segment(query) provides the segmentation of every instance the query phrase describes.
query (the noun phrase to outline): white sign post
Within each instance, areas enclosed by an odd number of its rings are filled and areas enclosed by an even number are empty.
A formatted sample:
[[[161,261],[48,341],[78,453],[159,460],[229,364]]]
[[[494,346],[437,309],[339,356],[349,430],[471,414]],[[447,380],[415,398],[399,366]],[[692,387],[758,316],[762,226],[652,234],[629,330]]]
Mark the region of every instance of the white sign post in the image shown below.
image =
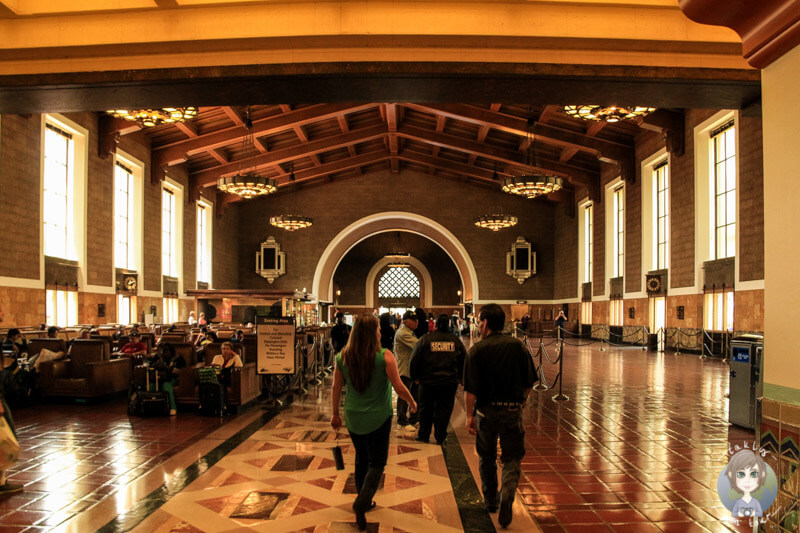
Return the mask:
[[[292,374],[296,373],[295,348],[295,322],[293,317],[272,317],[258,316],[256,320],[258,344],[257,364],[258,374]]]

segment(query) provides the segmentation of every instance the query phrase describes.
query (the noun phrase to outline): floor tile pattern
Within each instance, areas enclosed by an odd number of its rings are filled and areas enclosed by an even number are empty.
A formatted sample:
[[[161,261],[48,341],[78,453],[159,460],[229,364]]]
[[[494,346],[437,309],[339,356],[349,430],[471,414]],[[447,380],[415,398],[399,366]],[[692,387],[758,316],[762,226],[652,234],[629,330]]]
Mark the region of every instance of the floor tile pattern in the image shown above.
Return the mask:
[[[46,529],[63,523],[102,500],[113,495],[174,455],[220,427],[220,419],[181,413],[179,417],[143,419],[126,417],[126,399],[118,397],[111,401],[99,404],[47,404],[18,409],[13,412],[22,450],[20,462],[9,472],[9,479],[25,484],[24,492],[0,500],[0,532]]]
[[[297,403],[268,423],[140,524],[135,530],[145,532],[227,531],[231,530],[280,532],[297,531],[321,532],[354,530],[352,465],[355,453],[348,440],[339,438],[347,469],[336,471],[331,451],[336,442],[335,436],[328,426],[329,417],[314,404],[311,398]],[[373,530],[384,532],[430,533],[462,531],[461,521],[441,448],[435,445],[418,443],[396,434],[392,438],[382,489],[375,496],[376,508],[367,515]],[[309,432],[327,435],[324,439],[298,440]]]
[[[581,531],[682,531],[746,531],[749,527],[736,523],[718,499],[715,486],[720,472],[727,463],[728,444],[753,441],[753,432],[729,426],[727,416],[728,365],[717,359],[701,359],[690,354],[676,355],[642,351],[639,347],[610,348],[601,352],[598,345],[575,346],[585,341],[573,341],[564,350],[564,393],[571,399],[562,403],[552,401],[553,391],[534,392],[525,413],[527,452],[523,466],[525,478],[518,488],[528,508],[544,532]],[[556,365],[545,364],[547,381],[553,384]],[[555,346],[548,346],[548,353],[555,359]]]

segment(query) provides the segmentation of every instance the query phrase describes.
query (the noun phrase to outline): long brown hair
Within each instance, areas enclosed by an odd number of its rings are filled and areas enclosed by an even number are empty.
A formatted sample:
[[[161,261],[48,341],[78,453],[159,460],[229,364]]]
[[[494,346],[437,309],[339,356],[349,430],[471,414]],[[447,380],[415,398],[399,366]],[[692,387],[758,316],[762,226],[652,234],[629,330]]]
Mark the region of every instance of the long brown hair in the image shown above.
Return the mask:
[[[369,385],[375,362],[375,355],[381,347],[377,334],[379,323],[378,318],[372,315],[362,315],[357,318],[354,324],[346,346],[342,351],[342,362],[347,365],[350,382],[357,392],[364,393]]]

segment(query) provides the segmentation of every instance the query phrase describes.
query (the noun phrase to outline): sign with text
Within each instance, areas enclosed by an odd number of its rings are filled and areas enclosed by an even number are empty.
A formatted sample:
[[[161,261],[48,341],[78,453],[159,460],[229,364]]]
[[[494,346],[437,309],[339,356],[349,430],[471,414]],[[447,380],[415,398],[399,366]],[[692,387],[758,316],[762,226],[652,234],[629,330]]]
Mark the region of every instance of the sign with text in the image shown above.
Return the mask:
[[[258,316],[256,320],[258,349],[257,358],[257,364],[258,374],[294,374],[296,370],[295,351],[295,319],[291,317],[274,317]]]

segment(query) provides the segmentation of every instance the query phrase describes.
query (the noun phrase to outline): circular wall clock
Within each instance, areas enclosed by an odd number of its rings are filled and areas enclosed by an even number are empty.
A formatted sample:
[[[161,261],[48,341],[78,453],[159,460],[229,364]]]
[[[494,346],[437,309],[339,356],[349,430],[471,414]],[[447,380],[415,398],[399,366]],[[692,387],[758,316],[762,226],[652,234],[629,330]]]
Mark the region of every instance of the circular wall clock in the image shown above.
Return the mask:
[[[131,291],[135,291],[137,287],[137,281],[136,277],[132,276],[127,276],[123,278],[123,285],[126,290]]]
[[[660,291],[661,287],[661,281],[659,277],[655,276],[647,278],[647,290],[650,292],[656,292]]]

